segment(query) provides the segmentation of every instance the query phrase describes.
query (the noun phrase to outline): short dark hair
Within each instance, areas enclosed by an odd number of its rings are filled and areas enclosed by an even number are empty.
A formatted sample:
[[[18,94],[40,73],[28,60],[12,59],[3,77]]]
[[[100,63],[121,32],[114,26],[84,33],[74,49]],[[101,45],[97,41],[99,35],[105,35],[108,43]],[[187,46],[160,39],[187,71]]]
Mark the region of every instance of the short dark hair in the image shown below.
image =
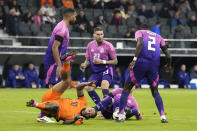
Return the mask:
[[[97,31],[102,31],[104,30],[100,27],[95,27],[94,29],[94,33]]]
[[[63,11],[63,15],[64,17],[68,15],[68,14],[75,13],[75,10],[72,8],[65,8]]]
[[[95,108],[95,114],[94,115],[90,117],[83,116],[82,112],[87,109],[85,108],[83,108],[80,112],[80,114],[84,117],[85,117],[86,121],[87,120],[90,118],[95,118],[97,115],[97,110]]]

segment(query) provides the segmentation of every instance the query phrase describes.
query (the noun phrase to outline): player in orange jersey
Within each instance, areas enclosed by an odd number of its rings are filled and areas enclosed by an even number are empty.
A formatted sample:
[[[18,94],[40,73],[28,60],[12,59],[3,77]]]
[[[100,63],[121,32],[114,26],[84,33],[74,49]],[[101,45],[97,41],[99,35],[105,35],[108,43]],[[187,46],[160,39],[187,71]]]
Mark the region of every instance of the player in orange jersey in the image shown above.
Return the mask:
[[[87,82],[79,84],[76,88],[77,92],[78,99],[72,99],[60,98],[60,97],[69,86],[70,84],[70,61],[72,60],[72,56],[69,56],[65,58],[63,67],[62,68],[61,75],[62,81],[61,81],[55,85],[44,94],[42,98],[42,102],[40,103],[34,100],[31,100],[25,104],[29,107],[35,107],[41,110],[44,115],[48,117],[53,117],[58,121],[62,120],[64,121],[63,124],[82,124],[83,122],[83,117],[88,118],[94,118],[96,113],[91,113],[91,114],[86,111],[86,113],[82,113],[82,111],[86,109],[87,103],[87,102],[83,93],[83,88],[86,86],[93,86],[95,83],[95,81]]]

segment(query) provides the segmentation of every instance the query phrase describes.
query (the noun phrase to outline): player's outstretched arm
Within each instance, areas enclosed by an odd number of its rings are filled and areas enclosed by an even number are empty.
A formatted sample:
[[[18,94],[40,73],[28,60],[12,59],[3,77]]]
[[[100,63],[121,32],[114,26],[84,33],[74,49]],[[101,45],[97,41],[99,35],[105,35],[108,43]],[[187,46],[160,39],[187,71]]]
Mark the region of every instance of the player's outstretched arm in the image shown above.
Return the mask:
[[[69,120],[65,120],[63,123],[63,125],[73,124],[78,120],[83,119],[83,116],[77,115],[73,118],[75,119]]]
[[[76,88],[78,89],[76,90],[83,90],[84,87],[88,86],[95,87],[95,82],[97,81],[92,81],[88,82],[85,82],[78,84]]]
[[[163,52],[165,55],[167,63],[165,67],[168,71],[169,70],[171,69],[171,63],[172,59],[171,61],[171,56],[166,45],[164,46],[161,47],[161,48]]]
[[[86,86],[95,87],[96,87],[95,84],[96,81],[89,81],[91,82],[87,82],[79,83],[81,84],[77,85],[76,90],[77,88],[77,96],[80,97],[78,96],[83,96],[84,95],[83,90]]]

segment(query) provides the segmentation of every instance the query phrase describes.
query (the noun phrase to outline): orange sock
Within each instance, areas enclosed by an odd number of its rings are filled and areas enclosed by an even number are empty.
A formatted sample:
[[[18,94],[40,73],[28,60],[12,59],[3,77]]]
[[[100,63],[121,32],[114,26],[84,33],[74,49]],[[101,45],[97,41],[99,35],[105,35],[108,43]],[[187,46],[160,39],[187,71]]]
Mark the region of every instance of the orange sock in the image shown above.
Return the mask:
[[[41,109],[45,109],[46,107],[47,106],[43,103],[38,103],[38,104],[37,108]]]
[[[66,71],[66,72],[70,70],[70,63],[64,63],[63,68],[62,66],[62,70]]]

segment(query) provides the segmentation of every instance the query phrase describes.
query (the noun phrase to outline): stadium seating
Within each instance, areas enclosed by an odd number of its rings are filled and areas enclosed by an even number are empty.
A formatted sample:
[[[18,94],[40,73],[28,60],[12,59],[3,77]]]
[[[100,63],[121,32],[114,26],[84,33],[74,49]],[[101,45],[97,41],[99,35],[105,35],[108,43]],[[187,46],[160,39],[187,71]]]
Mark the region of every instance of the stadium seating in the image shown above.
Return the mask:
[[[193,26],[192,29],[192,33],[194,33],[197,37],[197,26]]]
[[[83,40],[83,47],[87,47],[85,46],[89,45],[87,44],[93,40]]]
[[[161,26],[161,35],[163,36],[167,36],[167,39],[171,33],[170,34],[171,30],[170,32],[170,26],[166,25],[162,25],[164,26]]]
[[[103,11],[99,9],[94,9],[93,12],[94,17],[99,17],[97,16],[103,15]]]
[[[80,37],[80,33],[78,32],[71,32],[70,35],[72,37]]]
[[[131,27],[132,26],[136,26],[136,19],[134,18],[129,18],[126,20],[126,24]]]
[[[107,29],[108,32],[113,34],[116,33],[117,33],[117,27],[114,25],[109,25]]]
[[[31,32],[29,28],[29,25],[25,23],[19,23],[19,33],[22,35],[24,35],[29,36],[27,35],[31,36]]]
[[[71,46],[78,47],[83,47],[83,40],[75,39],[74,40],[70,40],[70,42]]]
[[[42,24],[41,26],[41,30],[47,34],[47,36],[50,36],[51,34],[52,29],[50,24]]]
[[[81,37],[91,37],[91,34],[89,33],[81,33]]]
[[[35,35],[33,36],[37,35],[37,33],[41,31],[40,26],[40,25],[33,23],[35,24],[31,24],[30,29],[32,33],[32,35]]]
[[[108,24],[107,26],[100,26],[104,29],[105,37],[111,38],[114,37],[121,38],[119,37],[124,37],[126,32],[128,32],[129,27],[133,27],[137,28],[138,27],[140,23],[146,23],[151,27],[155,25],[157,21],[158,20],[159,20],[161,24],[161,28],[160,29],[162,34],[164,38],[174,38],[175,28],[170,26],[170,21],[173,16],[174,16],[175,12],[174,10],[169,10],[169,11],[171,18],[161,18],[159,17],[147,18],[143,16],[138,16],[134,18],[130,17],[126,19],[122,18],[122,25],[119,26],[111,25],[114,9],[91,9],[84,6],[84,9],[83,9],[88,21],[93,20],[96,24],[98,17],[98,16],[103,15]],[[63,10],[62,5],[62,1],[60,0],[55,0],[54,3],[56,14],[55,16],[56,24],[50,25],[48,24],[43,24],[40,26],[34,23],[30,24],[31,23],[25,24],[19,21],[19,34],[16,35],[28,36],[30,35],[37,36],[45,34],[44,36],[50,36],[53,28],[54,28],[57,23],[61,21],[63,17],[62,16]],[[21,7],[22,15],[27,14],[25,13],[32,12],[34,16],[35,14],[40,7],[40,0],[17,0],[17,2]],[[197,35],[197,31],[196,27],[193,27],[185,26],[185,30],[184,30],[186,39],[187,38],[195,38]],[[93,34],[76,32],[75,27],[75,25],[71,25],[69,28],[71,37],[91,37],[92,35]],[[146,9],[149,10],[154,2],[151,0],[135,0],[136,12],[141,8],[142,3],[146,4]],[[186,14],[184,13],[180,13],[181,18],[184,22],[186,25],[189,18],[193,15],[197,15],[197,14],[194,10],[190,11]],[[163,1],[156,1],[155,5],[158,12],[160,12],[161,8],[163,7],[164,3]],[[4,6],[6,14],[9,14],[9,7],[6,5]],[[181,2],[175,4],[178,6],[181,5]],[[87,1],[83,1],[83,3],[87,4],[89,2]],[[82,9],[76,9],[77,13],[78,12]],[[127,47],[127,41],[126,43],[125,47],[126,45]],[[41,30],[41,33],[37,33],[40,32]],[[8,31],[9,33],[9,28]],[[28,45],[30,44],[25,44]]]
[[[39,39],[36,41],[40,44],[39,45],[43,46],[47,46],[48,45],[48,41],[50,40],[46,39]],[[37,35],[37,36],[46,37],[47,35],[47,33],[43,32],[39,32]]]
[[[127,25],[121,25],[119,26],[118,27],[118,32],[122,34],[126,34],[124,33],[128,32],[128,28]]]

